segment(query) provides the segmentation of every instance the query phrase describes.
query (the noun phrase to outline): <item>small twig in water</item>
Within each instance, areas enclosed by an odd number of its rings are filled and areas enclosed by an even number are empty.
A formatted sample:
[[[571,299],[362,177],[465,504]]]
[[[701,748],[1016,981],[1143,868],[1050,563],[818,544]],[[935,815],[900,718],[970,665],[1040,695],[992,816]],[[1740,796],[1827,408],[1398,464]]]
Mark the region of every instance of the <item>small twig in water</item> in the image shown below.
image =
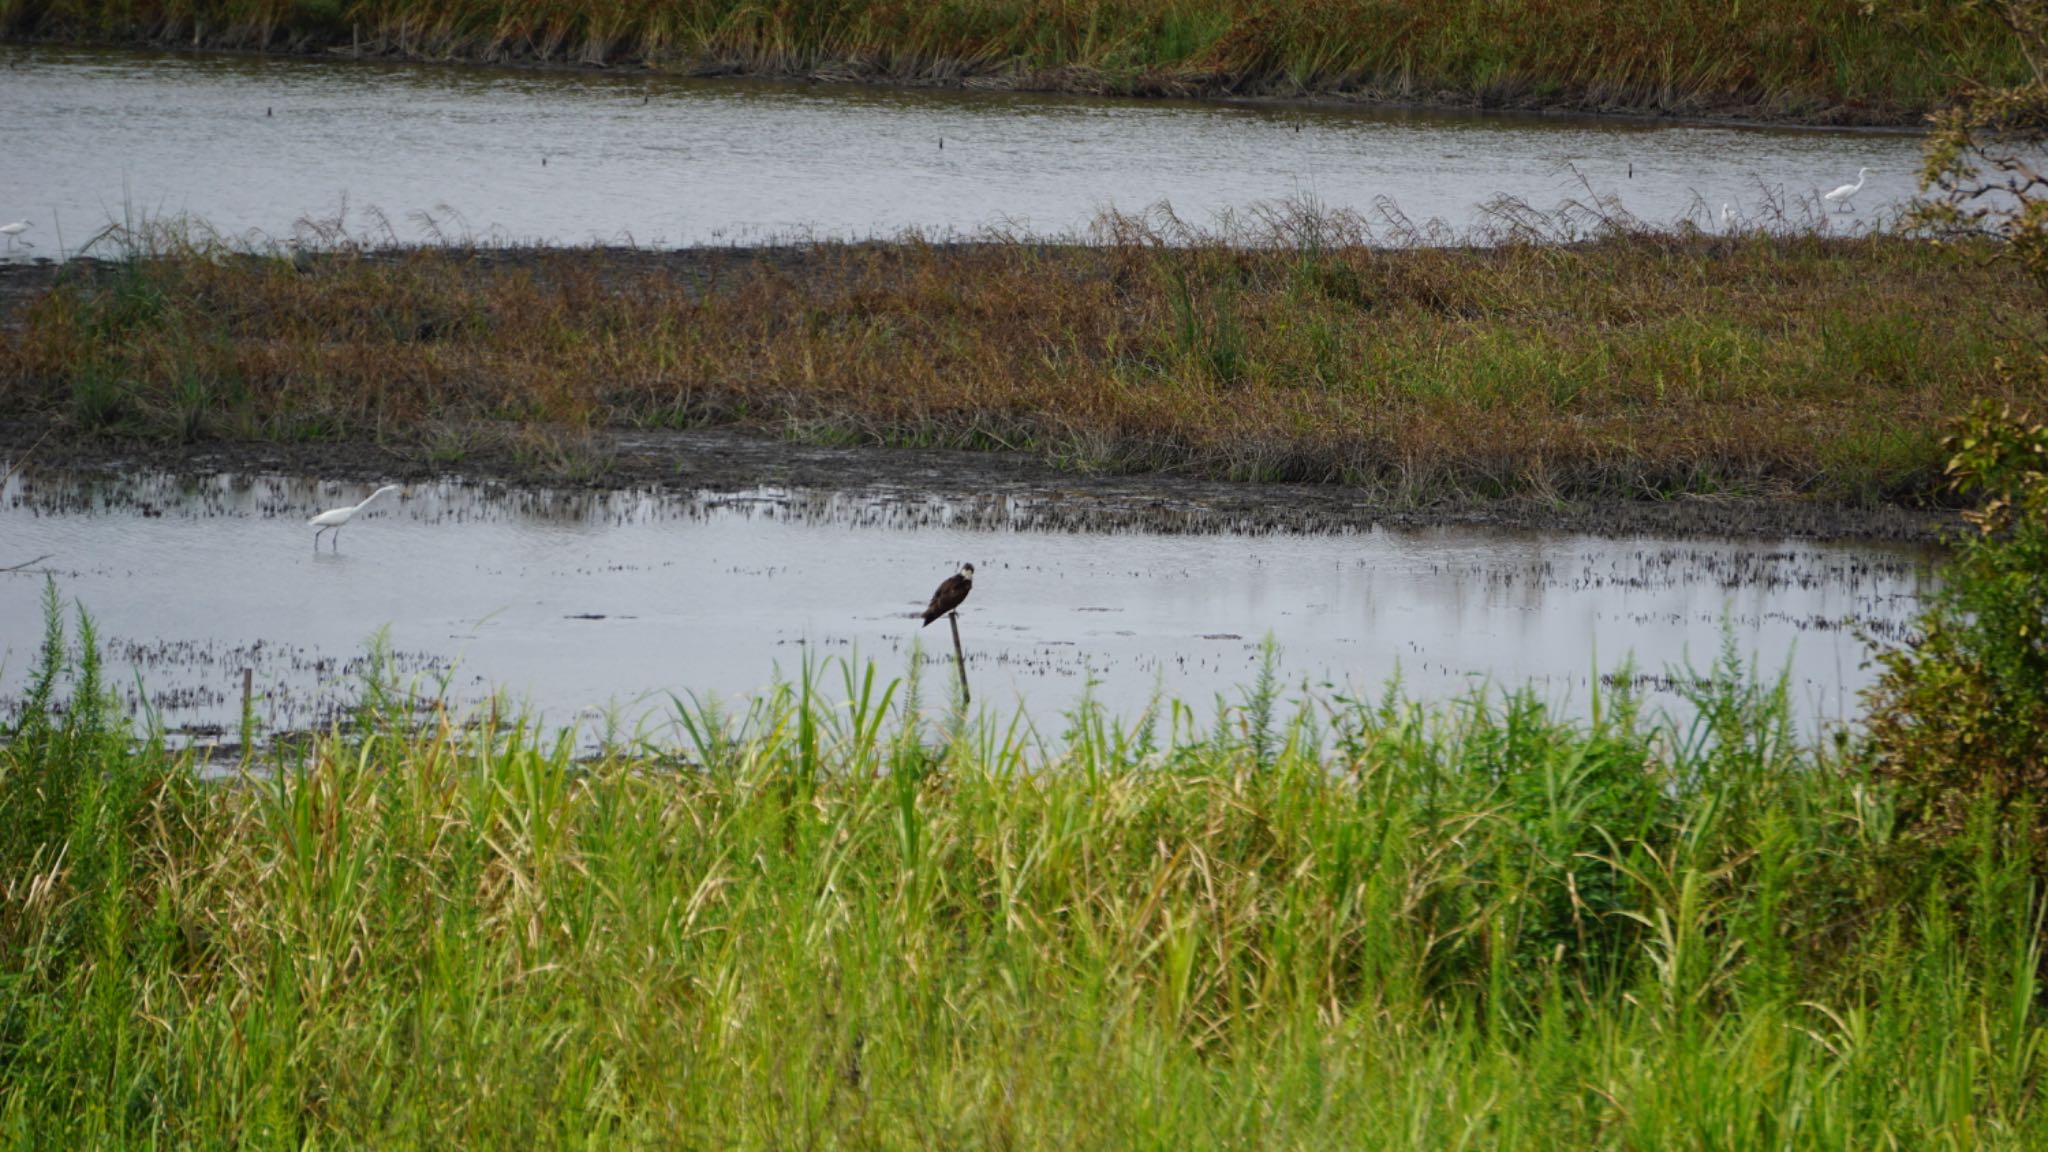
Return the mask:
[[[30,567],[50,558],[54,554],[44,554],[30,560],[10,566],[0,568],[0,573],[16,572]]]

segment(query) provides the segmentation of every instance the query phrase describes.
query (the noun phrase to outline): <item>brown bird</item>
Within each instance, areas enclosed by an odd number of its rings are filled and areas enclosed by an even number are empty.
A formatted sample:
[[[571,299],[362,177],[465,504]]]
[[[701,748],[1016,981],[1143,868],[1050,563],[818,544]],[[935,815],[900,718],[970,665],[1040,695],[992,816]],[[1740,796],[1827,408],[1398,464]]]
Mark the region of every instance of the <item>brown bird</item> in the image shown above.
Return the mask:
[[[959,572],[948,578],[938,587],[923,615],[923,626],[928,626],[931,622],[952,612],[965,600],[971,590],[974,568],[972,564],[964,564]]]

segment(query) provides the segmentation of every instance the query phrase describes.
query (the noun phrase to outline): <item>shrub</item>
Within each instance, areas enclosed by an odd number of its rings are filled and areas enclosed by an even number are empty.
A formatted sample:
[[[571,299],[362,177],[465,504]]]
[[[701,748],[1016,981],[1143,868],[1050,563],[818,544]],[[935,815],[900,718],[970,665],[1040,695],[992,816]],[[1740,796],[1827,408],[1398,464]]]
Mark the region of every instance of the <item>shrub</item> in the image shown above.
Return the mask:
[[[1964,832],[1973,808],[1982,803],[2025,822],[2037,849],[2048,843],[2048,808],[2034,803],[2048,781],[2048,427],[1986,403],[1962,421],[1948,441],[1950,485],[1982,502],[1966,516],[1975,529],[1957,541],[1957,554],[1920,616],[1917,639],[1908,647],[1881,655],[1882,676],[1869,695],[1869,730],[1877,771],[1898,783],[1904,820],[1923,833],[1944,841]]]

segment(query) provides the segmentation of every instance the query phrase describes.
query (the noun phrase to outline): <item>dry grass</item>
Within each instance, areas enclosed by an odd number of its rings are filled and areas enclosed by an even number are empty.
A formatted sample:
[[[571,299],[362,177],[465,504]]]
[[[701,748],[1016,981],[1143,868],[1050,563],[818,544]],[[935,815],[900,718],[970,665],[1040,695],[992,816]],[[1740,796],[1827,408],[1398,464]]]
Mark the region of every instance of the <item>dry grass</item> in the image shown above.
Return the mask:
[[[869,0],[794,0],[769,6],[716,0],[627,3],[609,0],[0,0],[0,28],[46,36],[402,56],[409,58],[543,61],[933,82],[977,81],[1074,90],[1175,94],[1236,92],[1368,94],[1406,99],[1693,112],[1731,110],[1818,120],[1907,122],[1953,98],[1962,76],[2003,84],[2027,75],[2020,53],[1981,6],[1966,4],[1867,4],[1830,0],[1744,5],[1702,0],[1663,0],[1619,6],[1591,0],[1308,0],[978,0],[940,5]]]
[[[1937,491],[1940,428],[1984,394],[2040,409],[2048,397],[2041,373],[1996,373],[1995,357],[2026,364],[2048,334],[2029,289],[1978,253],[1886,237],[1628,235],[1576,244],[1512,244],[1490,249],[1374,249],[1329,229],[1268,233],[1263,244],[1207,242],[1118,220],[1101,246],[832,244],[744,253],[351,251],[291,260],[193,250],[70,271],[0,335],[0,413],[62,419],[91,432],[173,439],[421,439],[475,421],[559,427],[747,425],[811,441],[1027,450],[1070,467],[1354,483],[1397,497],[1529,495],[1564,497],[1731,493],[1915,501]]]

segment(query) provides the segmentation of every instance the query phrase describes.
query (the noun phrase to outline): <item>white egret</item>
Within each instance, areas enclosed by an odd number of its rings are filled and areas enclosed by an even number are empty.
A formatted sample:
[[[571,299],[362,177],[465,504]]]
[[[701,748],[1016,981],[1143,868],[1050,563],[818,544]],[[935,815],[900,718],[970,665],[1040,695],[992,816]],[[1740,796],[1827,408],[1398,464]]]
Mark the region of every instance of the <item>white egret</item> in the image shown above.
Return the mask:
[[[11,251],[16,239],[32,226],[30,221],[24,219],[0,226],[0,235],[6,236],[8,250]],[[21,241],[24,245],[31,246],[26,241]]]
[[[1731,203],[1723,202],[1720,211],[1720,220],[1725,231],[1733,231],[1736,223],[1735,213]]]
[[[1859,170],[1859,179],[1853,184],[1845,184],[1825,194],[1823,200],[1838,205],[1837,211],[1847,211],[1853,208],[1852,200],[1864,185],[1869,169],[1865,167]]]
[[[384,494],[399,490],[397,485],[386,485],[378,489],[365,499],[356,505],[325,511],[310,519],[308,525],[316,528],[314,542],[316,552],[321,532],[334,531],[333,551],[338,551],[338,535],[341,527],[350,521],[356,513]]]

